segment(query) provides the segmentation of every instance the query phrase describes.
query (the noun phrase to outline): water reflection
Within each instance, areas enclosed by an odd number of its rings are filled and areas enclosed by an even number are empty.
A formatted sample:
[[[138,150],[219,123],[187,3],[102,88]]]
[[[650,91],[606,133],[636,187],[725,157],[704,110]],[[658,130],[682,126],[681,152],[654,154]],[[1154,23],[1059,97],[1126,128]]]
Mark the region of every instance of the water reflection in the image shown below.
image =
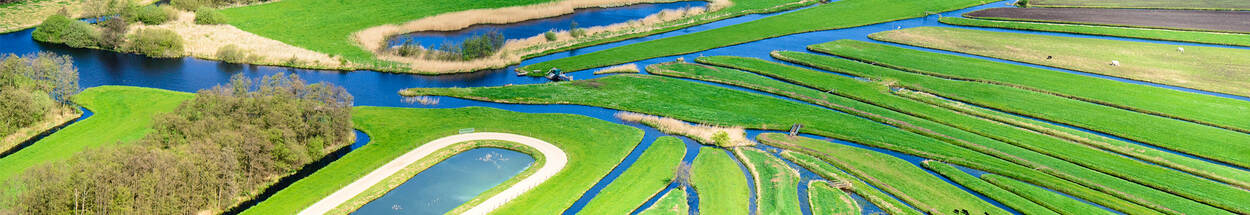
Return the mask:
[[[421,172],[383,196],[365,205],[352,214],[444,214],[475,197],[479,194],[513,177],[522,172],[533,164],[534,158],[526,154],[510,150],[493,148],[480,148],[463,152],[441,162]]]

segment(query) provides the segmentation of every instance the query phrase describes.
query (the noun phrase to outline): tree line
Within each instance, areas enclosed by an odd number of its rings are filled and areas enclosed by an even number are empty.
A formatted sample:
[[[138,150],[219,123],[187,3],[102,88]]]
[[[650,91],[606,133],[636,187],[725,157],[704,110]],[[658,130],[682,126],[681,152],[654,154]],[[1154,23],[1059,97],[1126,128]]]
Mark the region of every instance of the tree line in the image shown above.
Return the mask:
[[[44,52],[23,56],[9,55],[0,57],[0,137],[8,136],[17,130],[31,125],[42,120],[46,114],[59,106],[72,106],[70,99],[79,92],[77,68],[73,65],[71,57]]]
[[[113,144],[83,151],[69,159],[41,165],[28,170],[4,185],[15,188],[0,197],[11,196],[6,206],[0,201],[0,208],[12,208],[8,212],[22,214],[179,214],[218,213],[252,197],[282,177],[293,173],[302,167],[353,141],[351,117],[352,96],[340,87],[324,83],[308,84],[297,76],[280,74],[256,80],[237,75],[227,84],[199,91],[194,98],[183,103],[173,111],[155,116],[151,133],[137,141]]]

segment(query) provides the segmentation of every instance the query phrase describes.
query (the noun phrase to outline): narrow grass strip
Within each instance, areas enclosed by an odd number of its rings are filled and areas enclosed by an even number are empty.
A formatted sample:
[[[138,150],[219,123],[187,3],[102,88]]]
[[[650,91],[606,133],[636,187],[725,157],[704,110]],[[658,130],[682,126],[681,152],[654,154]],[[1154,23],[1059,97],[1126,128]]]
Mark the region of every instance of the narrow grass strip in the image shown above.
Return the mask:
[[[760,134],[757,139],[766,144],[790,150],[808,151],[808,153],[815,153],[818,158],[852,174],[876,187],[886,191],[915,207],[930,213],[938,214],[954,210],[967,210],[976,214],[986,213],[995,214],[1006,214],[1007,212],[930,174],[906,161],[892,156],[851,146],[831,143],[803,137],[788,137],[783,134],[776,133]]]
[[[1022,166],[971,150],[861,118],[799,103],[751,93],[661,77],[638,75],[618,75],[595,79],[545,84],[468,88],[417,88],[404,90],[400,93],[409,96],[437,95],[506,103],[549,104],[578,104],[660,115],[698,123],[766,129],[785,129],[796,123],[806,125],[802,132],[858,143],[989,171],[1036,183],[1045,184],[1061,191],[1081,196],[1129,213],[1142,214],[1156,214],[1153,210],[1086,187],[1051,176],[1029,167]],[[1133,202],[1146,202],[1156,208],[1168,211],[1173,210],[1134,196]]]
[[[1210,197],[1228,194],[1243,195],[1243,191],[1194,176],[1143,163],[1088,146],[944,109],[893,95],[880,84],[860,81],[842,76],[790,66],[758,59],[726,56],[714,56],[696,59],[700,62],[742,69],[839,95],[875,104],[943,124],[937,124],[919,119],[912,119],[907,121],[942,133],[964,138],[969,142],[956,142],[951,143],[1017,163],[1074,182],[1143,204],[1168,203],[1171,207],[1184,208],[1191,206],[1206,207],[1161,191],[1166,191],[1194,196],[1208,202],[1220,202]],[[741,82],[762,83],[779,81],[757,78],[732,80],[727,82]],[[819,62],[795,61],[800,63],[822,68],[831,68]],[[1062,187],[1062,184],[1038,183],[1050,187]],[[855,65],[870,66],[847,60],[841,60]],[[702,71],[703,77],[710,77],[711,71]],[[889,116],[890,110],[876,112]],[[802,55],[815,57],[837,59],[829,57],[813,55]],[[977,133],[973,137],[965,136],[967,132]],[[1178,184],[1185,184],[1185,188],[1173,188]],[[777,53],[779,57],[785,58],[785,53]],[[1139,182],[1153,187],[1141,186]],[[831,71],[840,71],[838,67]],[[899,117],[906,120],[911,117]],[[1091,196],[1079,196],[1086,199]]]
[[[1049,214],[1058,214],[1048,209],[1029,200],[968,174],[948,164],[943,163],[931,160],[926,160],[921,164],[925,167],[961,185],[981,194],[989,197],[1024,214],[1036,215]]]
[[[1058,122],[1118,136],[1244,167],[1250,167],[1250,157],[1242,156],[1250,152],[1250,136],[1239,132],[1134,112],[1127,111],[1117,108],[1053,96],[1046,96],[1042,92],[1008,89],[1013,87],[946,80],[924,75],[880,72],[892,70],[873,70],[876,74],[857,71],[851,71],[854,75],[879,79],[894,79],[905,83],[905,87],[940,89],[940,91],[962,91],[965,97],[951,93],[937,94],[945,97],[977,104],[1019,114]],[[875,47],[883,45],[843,40],[810,46],[813,50],[869,62],[879,65],[916,73],[915,66],[897,66],[900,62],[897,57],[908,52],[899,51],[881,52],[874,54],[881,57],[865,58],[855,55],[861,47]],[[1203,110],[1229,114],[1236,114],[1226,111],[1240,109],[1202,108],[1195,107],[1195,111]],[[927,62],[943,62],[929,65],[967,65],[938,61],[944,58],[922,58]],[[1161,103],[1174,103],[1178,101],[1190,101],[1186,99],[1178,99],[1158,102]],[[1185,132],[1186,135],[1174,135],[1178,132]],[[1151,94],[1163,97],[1167,94]],[[884,55],[895,56],[885,59]]]
[[[689,213],[689,207],[685,188],[676,188],[671,190],[663,196],[654,204],[650,207],[639,213],[641,215],[684,215]]]
[[[798,11],[776,15],[745,23],[684,35],[650,41],[539,63],[519,68],[523,71],[545,71],[557,67],[565,71],[576,71],[631,62],[646,59],[690,53],[770,38],[799,33],[853,27],[904,19],[926,16],[930,14],[960,9],[987,3],[980,0],[938,0],[920,1],[898,0],[841,0]]]
[[[742,175],[741,169],[725,150],[713,147],[702,147],[692,166],[692,183],[699,196],[699,212],[705,214],[716,214],[737,215],[749,214],[748,206],[749,192],[747,181]]]
[[[1163,194],[1140,188],[1134,189],[1135,184],[1110,185],[1122,189],[1111,189],[1115,195],[1161,210],[1204,210],[1215,214],[1214,208],[1191,201],[1196,201],[1233,211],[1243,210],[1236,202],[1241,198],[1249,198],[1250,192],[1222,184],[1116,156],[1112,154],[1074,145],[1067,145],[1050,138],[1050,141],[1024,142],[1018,145],[1037,151],[1045,152],[1053,156],[1148,186],[1160,190],[1186,197],[1190,201],[1170,195]],[[837,72],[873,74],[868,76],[900,81],[895,84],[914,89],[952,94],[973,95],[968,98],[974,100],[983,98],[1008,97],[1014,100],[1033,98],[1052,98],[1060,100],[1055,102],[1076,102],[1055,97],[1042,95],[1007,87],[941,79],[884,68],[838,58],[794,52],[782,52],[775,55],[780,58]],[[1069,177],[1064,178],[1080,182],[1086,186],[1103,187],[1110,183],[1106,180],[1085,181]],[[1096,179],[1095,175],[1082,175],[1085,180]],[[1186,186],[1175,186],[1179,184]]]
[[[984,174],[982,179],[999,187],[1031,200],[1038,204],[1065,215],[1109,214],[1115,214],[1111,212],[1098,207],[1036,186],[1023,182],[992,174]]]
[[[1140,28],[1107,26],[1051,23],[973,19],[957,17],[943,17],[938,20],[945,24],[965,26],[998,28],[1022,30],[1055,32],[1094,35],[1132,38],[1209,44],[1239,46],[1250,46],[1250,37],[1244,34],[1192,31]]]
[[[665,136],[657,139],[638,159],[635,163],[631,166],[614,181],[602,190],[578,213],[597,214],[628,214],[642,205],[672,182],[676,168],[680,164],[685,152],[685,145],[681,140],[670,136]]]
[[[809,202],[813,215],[858,215],[862,214],[862,209],[854,199],[847,193],[837,188],[835,188],[827,181],[818,181],[814,180],[808,183]]]
[[[781,153],[782,157],[799,165],[826,179],[838,184],[841,189],[846,189],[859,195],[871,203],[889,214],[900,215],[913,215],[924,214],[918,211],[886,193],[870,186],[863,181],[815,157],[803,153],[786,150]],[[815,214],[816,207],[813,207],[813,213]]]
[[[802,214],[798,197],[799,174],[797,170],[791,168],[783,161],[761,150],[747,147],[735,147],[734,151],[737,157],[743,162],[751,173],[756,185],[757,201],[757,214]]]

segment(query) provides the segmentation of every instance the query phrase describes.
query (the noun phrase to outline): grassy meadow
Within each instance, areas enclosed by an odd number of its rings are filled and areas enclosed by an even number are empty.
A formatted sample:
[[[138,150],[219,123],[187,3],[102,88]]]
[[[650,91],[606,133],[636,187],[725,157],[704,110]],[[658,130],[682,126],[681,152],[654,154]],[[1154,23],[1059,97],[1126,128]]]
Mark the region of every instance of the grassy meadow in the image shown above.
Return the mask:
[[[687,200],[687,195],[684,189],[678,188],[670,191],[664,195],[655,203],[650,207],[643,210],[638,214],[645,215],[684,215],[689,213],[689,206]]]
[[[1052,191],[1026,183],[997,175],[989,174],[984,174],[982,179],[1005,190],[1007,190],[1061,214],[1102,214],[1107,215],[1116,213],[1106,210],[1094,205],[1074,199]]]
[[[1250,56],[1250,50],[1212,47],[1182,46],[1140,42],[999,32],[939,27],[919,27],[906,29],[873,33],[870,38],[883,41],[1010,60],[1149,82],[1243,96],[1250,96],[1250,74],[1243,72],[1250,70],[1250,61],[1245,61],[1244,56]]]
[[[792,12],[768,17],[753,21],[695,33],[654,40],[535,64],[520,68],[525,71],[541,70],[546,71],[551,68],[559,68],[565,71],[576,71],[631,62],[646,59],[690,53],[764,39],[799,33],[853,27],[923,16],[933,13],[959,9],[987,3],[979,0],[943,0],[921,1],[895,0],[842,0]]]
[[[828,181],[811,181],[809,184],[809,204],[813,215],[857,215],[862,214],[862,209],[849,194],[839,189],[832,187]]]
[[[641,139],[643,133],[637,129],[587,117],[562,114],[526,114],[489,108],[425,109],[370,107],[356,107],[353,114],[353,120],[357,128],[371,136],[371,143],[355,150],[311,175],[294,183],[259,204],[248,209],[244,214],[293,214],[398,156],[415,148],[419,145],[444,136],[453,135],[461,128],[473,128],[477,131],[513,133],[537,138],[550,142],[565,151],[571,159],[565,169],[541,185],[496,210],[500,213],[535,213],[552,214],[562,212],[603,176],[616,166]],[[527,125],[547,125],[560,124],[560,128]]]
[[[735,153],[738,157],[748,168],[754,178],[757,197],[757,214],[801,214],[798,196],[798,186],[800,179],[798,171],[789,167],[787,163],[759,149],[740,147],[735,149]]]
[[[681,162],[686,150],[684,143],[679,139],[669,136],[665,136],[657,139],[650,147],[646,149],[636,162],[615,180],[597,194],[579,213],[596,214],[627,214],[635,210],[661,191],[672,182],[677,167]]]
[[[28,168],[50,162],[66,159],[88,148],[107,146],[140,139],[150,130],[154,116],[159,113],[172,111],[182,102],[192,98],[194,94],[147,88],[116,86],[103,86],[89,88],[76,96],[74,102],[94,112],[93,116],[64,128],[36,142],[32,145],[0,159],[0,183],[18,175]]]
[[[1250,46],[1250,38],[1243,34],[1158,29],[1122,27],[1072,24],[1043,23],[1037,22],[1006,21],[952,17],[942,17],[939,21],[946,24],[965,26],[1000,28],[1021,30],[1054,32],[1095,35],[1131,38],[1211,44],[1239,46]]]
[[[947,164],[930,160],[921,163],[926,168],[941,175],[946,178],[967,188],[997,201],[1004,205],[1024,214],[1037,215],[1050,214],[1057,215],[1059,214],[1029,200],[989,183]]]
[[[702,147],[692,165],[691,176],[692,183],[699,196],[699,212],[705,214],[744,215],[749,213],[748,203],[750,191],[745,177],[737,162],[732,159],[726,150],[714,147]]]
[[[848,183],[851,191],[862,197],[866,200],[889,214],[908,215],[914,215],[923,214],[905,203],[882,191],[876,188],[872,187],[862,180],[816,157],[804,153],[787,150],[780,153],[782,157],[828,180],[836,180],[835,183]],[[813,206],[813,214],[817,210]],[[862,210],[858,206],[855,210]]]

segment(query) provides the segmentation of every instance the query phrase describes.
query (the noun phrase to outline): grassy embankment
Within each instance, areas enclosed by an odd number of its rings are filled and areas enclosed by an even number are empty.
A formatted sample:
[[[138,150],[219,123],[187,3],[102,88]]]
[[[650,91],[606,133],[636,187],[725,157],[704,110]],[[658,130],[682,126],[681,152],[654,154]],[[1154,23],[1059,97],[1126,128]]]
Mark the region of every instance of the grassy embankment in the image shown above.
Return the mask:
[[[642,132],[636,129],[591,118],[561,114],[527,114],[486,108],[430,109],[388,108],[382,107],[356,107],[352,118],[357,128],[370,135],[371,142],[284,189],[263,202],[247,210],[244,214],[290,214],[295,213],[398,156],[434,139],[455,134],[460,128],[473,128],[477,131],[514,133],[545,140],[561,148],[571,158],[565,169],[541,185],[496,210],[501,213],[532,213],[555,214],[567,208],[586,190],[618,164],[641,139]],[[521,126],[526,125],[555,125],[562,125],[559,129],[546,126]]]
[[[688,214],[689,210],[689,206],[687,200],[687,196],[685,190],[681,188],[676,188],[667,193],[659,200],[650,207],[645,209],[638,214],[643,215],[677,215]]]
[[[749,188],[741,169],[725,150],[713,147],[701,147],[700,151],[692,164],[691,177],[692,183],[699,196],[699,212],[705,214],[749,214],[748,204],[749,194]]]
[[[1045,153],[1052,156],[1128,180],[1157,189],[1153,190],[1136,184],[1116,183],[1123,181],[1111,179],[1104,175],[1073,172],[1068,168],[1054,168],[1055,172],[1067,172],[1077,178],[1069,177],[1064,178],[1079,182],[1087,186],[1100,187],[1121,187],[1108,192],[1160,210],[1211,210],[1208,206],[1179,199],[1175,196],[1156,192],[1160,190],[1229,210],[1239,211],[1245,209],[1236,203],[1238,198],[1249,198],[1250,192],[1190,175],[1180,173],[1156,166],[1148,165],[1101,151],[1047,138],[1040,141],[1012,142],[1019,146]],[[1033,93],[1013,88],[992,85],[941,79],[879,67],[848,60],[824,56],[792,52],[782,52],[776,55],[780,58],[833,71],[889,80],[898,86],[935,92],[949,94],[957,98],[968,97],[973,100],[989,98],[1011,98],[1012,100],[1053,98],[1059,101],[1046,101],[1041,104],[1075,102],[1056,97]],[[1216,174],[1210,177],[1227,180],[1241,178],[1236,170],[1216,168],[1216,173],[1231,174],[1227,176]],[[987,136],[1010,134],[1018,134],[1006,137],[1035,137],[1040,135],[1019,134],[1019,130],[1013,129],[1006,133],[1001,134],[981,132]],[[1218,166],[1207,162],[1204,166],[1213,167]],[[1202,164],[1197,161],[1189,161],[1189,164]],[[1045,186],[1062,191],[1061,187]],[[1036,138],[1014,140],[1037,140]],[[989,125],[981,128],[993,128]],[[1022,154],[1013,152],[1013,156]],[[1187,186],[1175,186],[1183,183]],[[1139,201],[1146,200],[1153,203]],[[1063,106],[1059,108],[1071,108]]]
[[[576,71],[631,62],[646,59],[690,53],[764,39],[799,33],[852,27],[903,19],[925,16],[934,13],[959,9],[987,3],[979,0],[944,0],[922,1],[892,0],[842,0],[801,10],[725,27],[690,34],[655,40],[534,64],[519,69],[525,71],[541,70],[545,71],[556,66],[565,71]]]
[[[1061,214],[1116,214],[1112,212],[1098,207],[1043,188],[1038,187],[1030,184],[1004,177],[992,174],[984,174],[982,179],[1003,189],[1007,190]]]
[[[1045,23],[1033,22],[1005,21],[963,18],[957,17],[942,17],[939,21],[946,24],[965,26],[1001,28],[1023,30],[1056,32],[1095,35],[1120,37],[1197,43],[1242,46],[1250,46],[1250,38],[1243,34],[1208,32],[1139,28],[1090,25]]]
[[[757,139],[766,144],[790,150],[812,154],[824,161],[890,193],[913,206],[928,212],[938,214],[954,210],[963,209],[975,214],[987,213],[994,214],[1006,214],[1007,212],[984,201],[975,196],[952,185],[899,158],[865,149],[802,137],[790,137],[778,133],[760,134]]]
[[[856,201],[850,195],[839,189],[832,187],[828,181],[812,181],[808,184],[809,200],[809,204],[813,215],[857,215],[862,214],[862,210]]]
[[[799,172],[791,168],[783,161],[759,149],[742,147],[737,147],[734,151],[739,160],[743,162],[751,173],[756,186],[757,200],[757,214],[801,214],[800,203],[798,199]]]
[[[698,58],[699,62],[738,68],[817,89],[792,89],[796,86],[767,78],[715,67],[687,64],[673,64],[653,67],[652,73],[694,78],[772,92],[778,89],[791,89],[780,94],[799,92],[809,95],[825,92],[879,105],[892,110],[935,121],[929,121],[908,116],[897,117],[898,113],[874,107],[861,109],[907,121],[908,125],[919,125],[928,131],[960,138],[968,142],[954,141],[949,142],[1036,169],[1041,169],[1050,174],[1089,186],[1117,192],[1130,192],[1120,197],[1151,196],[1156,201],[1179,200],[1172,196],[1118,178],[1084,169],[1088,168],[1159,186],[1175,184],[1189,184],[1194,188],[1182,188],[1199,194],[1221,194],[1215,191],[1237,194],[1232,188],[1189,175],[1150,165],[1075,143],[982,119],[931,106],[927,104],[892,95],[885,85],[860,81],[841,76],[789,66],[752,58],[718,56]],[[1048,183],[1038,183],[1053,187],[1064,187],[1062,181],[1052,181]],[[826,67],[816,63],[797,61],[804,64]],[[1232,176],[1236,177],[1236,172],[1226,172]],[[790,96],[801,100],[806,97]],[[1093,196],[1079,195],[1085,199]],[[1218,166],[1206,163],[1206,167]]]
[[[648,200],[656,195],[672,182],[676,169],[685,154],[685,145],[681,140],[670,136],[665,136],[658,139],[641,155],[635,163],[631,166],[614,181],[598,193],[579,213],[596,214],[628,214],[641,206]]]
[[[926,168],[931,170],[965,187],[995,200],[1024,214],[1036,215],[1047,214],[1058,214],[1029,200],[989,183],[947,164],[930,160],[926,160],[921,164]]]
[[[44,116],[41,120],[23,128],[17,129],[8,134],[0,133],[0,153],[6,152],[10,150],[14,150],[19,145],[55,128],[65,125],[82,116],[83,112],[67,105],[54,105]]]
[[[1002,85],[1124,108],[1165,112],[1171,116],[1218,122],[1223,125],[1238,126],[1250,126],[1249,115],[1245,109],[1250,108],[1250,102],[1182,92],[1066,73],[958,56],[933,53],[858,41],[844,40],[810,46],[810,49],[911,72],[946,78]],[[1040,123],[995,119],[1000,122],[1011,124],[1054,136],[1095,146],[1174,168],[1213,178],[1230,178],[1222,181],[1250,188],[1250,176],[1239,170],[1212,164],[1157,150],[1063,127]],[[774,57],[803,64],[819,64],[814,66],[837,72],[859,75],[875,75],[864,71],[880,71],[877,78],[896,79],[885,74],[895,74],[910,76],[877,67],[840,59],[788,52],[777,52]],[[818,88],[840,79],[817,80],[835,76],[817,75],[804,78],[808,80]],[[805,73],[793,73],[787,75],[801,75]],[[845,89],[836,92],[850,91],[854,90]],[[1019,117],[996,114],[1012,118]]]
[[[925,75],[909,73],[865,74],[861,73],[856,75],[881,79],[894,79],[901,82],[900,86],[916,88],[949,98],[1028,116],[1059,122],[1152,144],[1202,157],[1214,159],[1245,167],[1250,167],[1250,157],[1236,155],[1250,153],[1241,145],[1220,143],[1250,143],[1250,136],[1230,130],[1223,129],[1167,118],[1127,111],[1117,108],[1053,96],[1039,96],[1047,93],[1021,90],[1011,87],[940,79]],[[873,58],[861,57],[857,50],[867,46],[883,46],[878,44],[843,40],[829,43],[814,45],[808,48],[818,51],[870,62],[879,65],[927,74],[943,74],[941,73],[927,73],[919,69],[919,61],[912,61],[897,57],[887,58],[882,56],[899,56],[910,53],[899,48],[888,52],[877,52]],[[925,62],[931,63],[944,58],[925,58]],[[1157,101],[1159,103],[1188,101],[1184,99],[1180,100]],[[1175,135],[1175,131],[1187,131],[1189,135]],[[1215,110],[1237,110],[1237,107]],[[1236,113],[1222,111],[1219,113],[1232,114]],[[1161,97],[1167,94],[1156,94]],[[1003,90],[987,90],[994,88]]]
[[[545,165],[546,157],[534,148],[512,142],[493,140],[473,141],[455,144],[449,147],[441,149],[405,167],[398,172],[388,177],[383,181],[374,185],[341,205],[328,212],[327,214],[350,214],[372,201],[381,197],[409,180],[416,175],[433,166],[462,152],[480,148],[495,148],[506,149],[521,152],[534,158],[534,162],[528,168],[509,179],[483,192],[474,198],[453,209],[449,213],[461,213],[467,210],[483,201],[528,177]]]
[[[445,13],[469,10],[524,6],[552,2],[556,0],[491,0],[475,1],[441,0],[403,0],[397,1],[375,0],[343,1],[328,2],[313,0],[286,0],[278,2],[226,9],[221,12],[229,17],[230,24],[249,32],[285,43],[334,56],[341,56],[353,62],[366,64],[376,69],[393,70],[397,64],[378,60],[373,53],[359,46],[352,39],[352,34],[371,27],[389,24],[397,24]],[[791,1],[745,0],[734,0],[733,6],[704,15],[717,18],[645,32],[585,42],[565,49],[553,50],[544,53],[559,51],[643,36],[751,13],[769,12],[802,6]],[[777,7],[788,4],[792,6]]]
[[[833,183],[846,183],[849,191],[857,194],[866,200],[889,214],[904,215],[914,215],[923,214],[888,194],[878,189],[872,187],[862,180],[856,177],[850,175],[844,171],[808,154],[786,150],[780,153],[782,157],[799,165],[828,180],[837,180]],[[858,206],[855,210],[862,210]]]
[[[1184,9],[1207,10],[1250,10],[1250,2],[1238,0],[1204,0],[1200,1],[1186,0],[1140,0],[1134,1],[1112,0],[1027,0],[1027,6],[1036,7],[1076,7],[1099,8],[1128,8],[1151,9]]]
[[[659,114],[687,121],[709,124],[739,126],[764,129],[786,128],[795,123],[806,125],[802,132],[845,140],[985,170],[1042,183],[1069,193],[1073,193],[1120,210],[1138,213],[1151,213],[1151,210],[1100,192],[1050,176],[1029,168],[1004,161],[997,158],[874,122],[869,120],[831,111],[821,108],[750,93],[667,78],[635,75],[618,75],[596,79],[535,85],[519,85],[498,87],[462,88],[408,89],[401,93],[410,96],[433,95],[449,96],[494,102],[544,104],[571,104],[588,105],[653,114]],[[1185,205],[1182,210],[1207,208],[1190,201],[1153,190],[1137,188],[1134,193],[1157,193],[1165,196],[1153,195],[1148,199],[1133,199],[1138,202],[1147,202],[1151,205],[1164,201],[1168,205]],[[679,94],[673,94],[669,92],[686,92]]]
[[[0,181],[5,181],[20,174],[25,170],[37,165],[68,158],[88,148],[105,146],[140,139],[149,131],[154,117],[157,113],[172,111],[184,101],[192,98],[194,94],[144,88],[116,86],[102,86],[90,88],[77,95],[74,100],[78,104],[94,112],[93,116],[62,129],[13,154],[0,159]]]
[[[999,32],[937,27],[919,27],[915,28],[874,33],[868,37],[878,40],[1022,62],[1169,85],[1243,96],[1250,96],[1250,74],[1242,72],[1250,69],[1250,61],[1243,60],[1244,56],[1250,56],[1250,50],[1212,47],[1182,46],[1140,42]],[[1179,51],[1178,47],[1184,48],[1184,52]],[[1112,61],[1119,61],[1119,66]]]

